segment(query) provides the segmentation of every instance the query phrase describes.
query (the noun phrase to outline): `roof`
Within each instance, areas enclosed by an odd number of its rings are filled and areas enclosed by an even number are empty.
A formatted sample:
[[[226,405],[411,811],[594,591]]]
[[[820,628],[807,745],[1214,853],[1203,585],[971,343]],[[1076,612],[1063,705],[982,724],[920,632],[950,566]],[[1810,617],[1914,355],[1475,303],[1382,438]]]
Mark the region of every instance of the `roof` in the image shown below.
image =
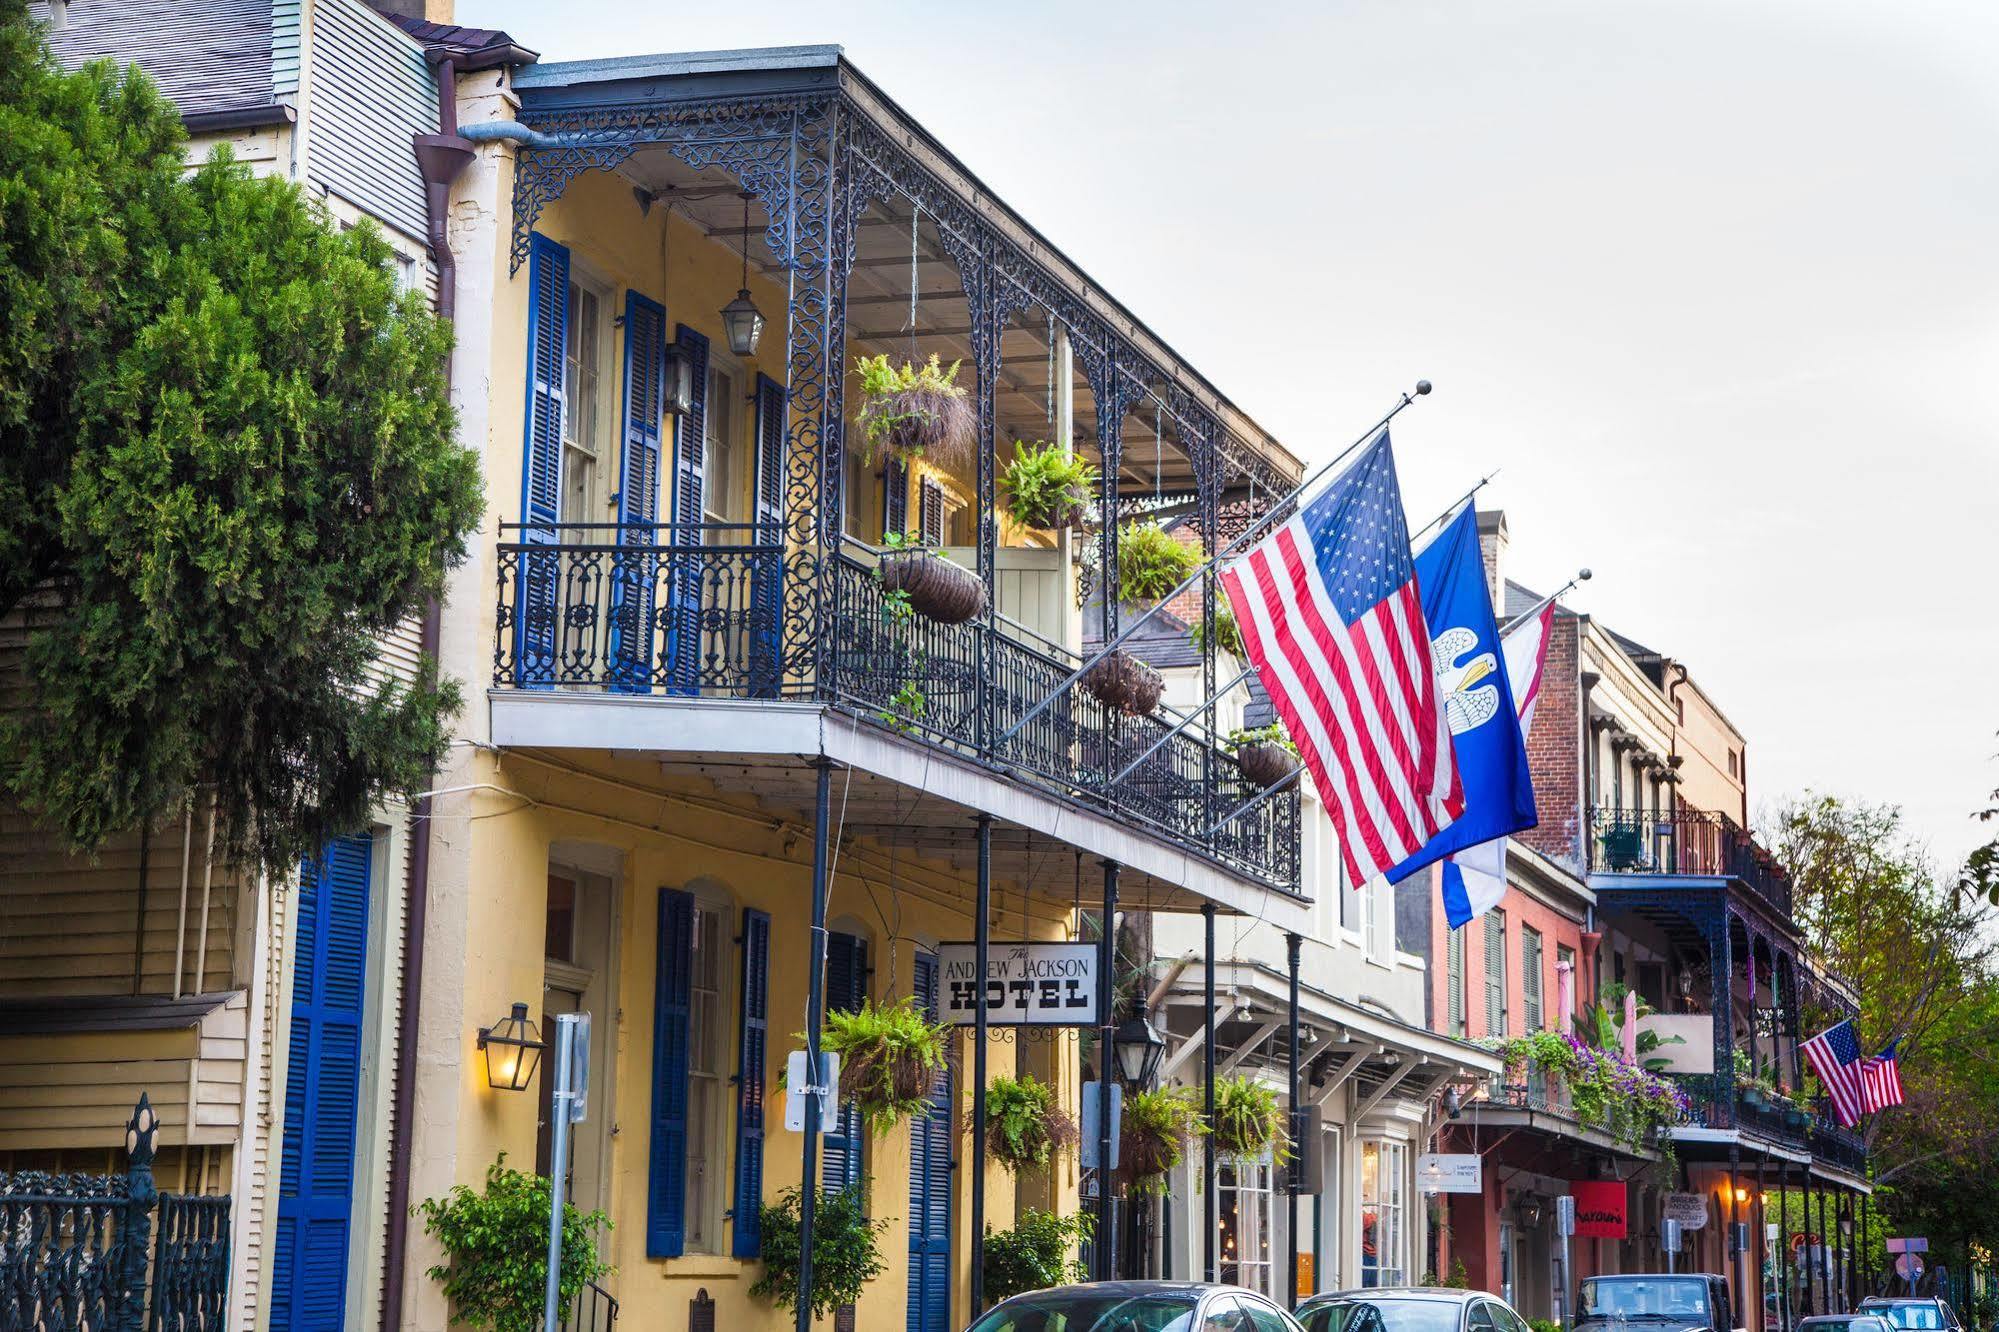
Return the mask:
[[[184,119],[198,124],[207,119],[257,111],[269,112],[269,123],[285,118],[274,98],[272,0],[71,0],[60,27],[52,24],[47,31],[48,46],[61,64],[71,69],[100,58],[139,65],[177,106]],[[37,19],[48,20],[47,4],[38,2],[32,9]]]
[[[843,48],[835,44],[651,54],[544,63],[522,72],[513,80],[516,88],[550,87],[643,78],[676,77],[696,74],[743,73],[784,70],[837,68],[844,62]]]
[[[440,23],[414,17],[390,14],[385,16],[429,50],[442,52],[452,57],[461,70],[473,70],[502,65],[531,65],[540,59],[538,53],[520,46],[504,30]]]
[[[176,1030],[196,1027],[207,1014],[225,1005],[232,995],[227,991],[175,997],[162,995],[76,996],[0,1000],[0,1036],[44,1035],[77,1032]]]

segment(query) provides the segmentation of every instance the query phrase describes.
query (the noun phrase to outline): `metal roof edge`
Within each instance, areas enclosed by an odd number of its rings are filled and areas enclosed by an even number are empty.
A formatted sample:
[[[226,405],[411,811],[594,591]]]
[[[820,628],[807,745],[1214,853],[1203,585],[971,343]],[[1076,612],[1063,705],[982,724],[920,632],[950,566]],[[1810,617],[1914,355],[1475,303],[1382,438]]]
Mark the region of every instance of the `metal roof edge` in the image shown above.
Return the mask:
[[[701,74],[837,67],[845,62],[842,46],[831,44],[755,48],[727,49],[682,53],[665,53],[556,62],[542,62],[520,71],[513,80],[516,88],[559,87],[632,79]]]

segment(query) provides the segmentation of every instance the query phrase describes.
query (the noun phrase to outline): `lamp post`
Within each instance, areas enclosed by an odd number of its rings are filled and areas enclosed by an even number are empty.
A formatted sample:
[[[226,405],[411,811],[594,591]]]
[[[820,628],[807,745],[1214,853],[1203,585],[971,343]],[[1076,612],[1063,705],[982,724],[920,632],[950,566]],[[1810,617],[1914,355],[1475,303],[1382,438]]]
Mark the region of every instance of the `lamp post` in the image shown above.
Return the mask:
[[[1152,1084],[1164,1055],[1166,1042],[1142,1013],[1135,1013],[1118,1026],[1113,1036],[1113,1052],[1123,1081],[1134,1090],[1144,1090]]]

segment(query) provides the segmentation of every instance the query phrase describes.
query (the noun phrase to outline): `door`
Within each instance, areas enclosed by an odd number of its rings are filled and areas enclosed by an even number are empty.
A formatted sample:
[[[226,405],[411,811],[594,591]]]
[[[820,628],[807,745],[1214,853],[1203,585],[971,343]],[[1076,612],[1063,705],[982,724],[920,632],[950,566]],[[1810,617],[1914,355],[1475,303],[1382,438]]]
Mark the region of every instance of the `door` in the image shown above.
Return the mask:
[[[354,1204],[355,1154],[373,844],[369,837],[338,839],[302,867],[296,903],[297,921],[280,1161],[279,1200],[273,1255],[271,1323],[272,1332],[337,1332],[343,1325],[348,1256]]]
[[[907,1332],[948,1332],[950,1321],[952,1193],[952,1078],[948,1064],[935,1078],[927,1111],[912,1121],[910,1192],[908,1212],[909,1248]],[[938,959],[932,954],[917,954],[913,960],[913,992],[918,1004],[934,1022],[938,1012]]]

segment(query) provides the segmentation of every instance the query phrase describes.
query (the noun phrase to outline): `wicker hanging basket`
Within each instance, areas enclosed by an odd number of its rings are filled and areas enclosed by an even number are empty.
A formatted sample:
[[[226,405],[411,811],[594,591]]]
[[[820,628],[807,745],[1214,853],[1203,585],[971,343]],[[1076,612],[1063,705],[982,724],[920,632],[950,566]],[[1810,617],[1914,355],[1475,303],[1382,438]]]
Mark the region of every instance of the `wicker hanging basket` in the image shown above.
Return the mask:
[[[888,422],[879,435],[881,444],[905,460],[920,457],[947,470],[959,470],[975,457],[979,423],[969,400],[962,392],[953,393],[918,387],[880,395],[870,403],[872,411]]]
[[[976,573],[926,550],[884,553],[879,564],[880,581],[884,590],[906,592],[911,608],[928,619],[943,624],[960,624],[984,613],[987,607],[987,589]]]
[[[1300,766],[1300,758],[1283,745],[1273,742],[1266,741],[1241,745],[1235,752],[1236,761],[1247,778],[1257,786],[1267,788],[1278,784],[1291,776]]]
[[[1163,676],[1149,664],[1122,650],[1115,650],[1089,669],[1079,682],[1090,695],[1106,706],[1133,716],[1148,716],[1159,704],[1164,688]]]

